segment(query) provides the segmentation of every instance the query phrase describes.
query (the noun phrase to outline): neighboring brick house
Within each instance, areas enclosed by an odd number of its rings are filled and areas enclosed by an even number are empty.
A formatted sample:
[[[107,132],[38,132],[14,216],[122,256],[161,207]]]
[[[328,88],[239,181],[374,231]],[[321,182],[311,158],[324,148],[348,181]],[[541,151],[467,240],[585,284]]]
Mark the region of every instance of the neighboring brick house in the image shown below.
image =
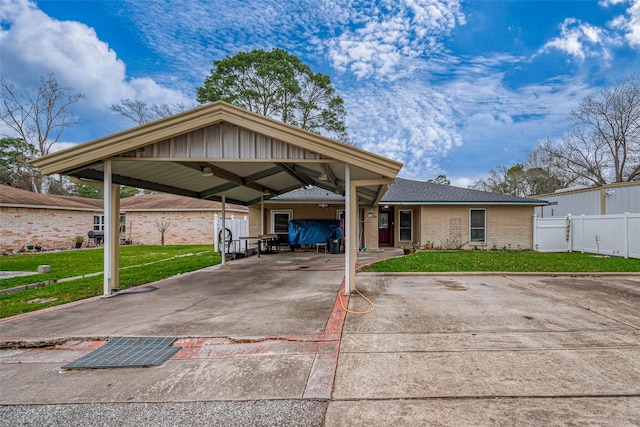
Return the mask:
[[[103,230],[103,201],[99,199],[40,194],[0,185],[0,253],[19,250],[24,246],[31,244],[40,244],[45,249],[67,249],[74,246],[76,235],[87,237],[89,230]],[[213,242],[213,227],[214,215],[221,213],[221,204],[217,202],[164,194],[151,194],[121,199],[121,240],[131,240],[133,244],[160,244],[160,234],[155,222],[162,222],[170,224],[165,236],[165,244],[208,244]],[[247,207],[226,204],[226,217],[243,218],[247,213]],[[91,242],[85,238],[85,245]]]
[[[74,247],[75,236],[80,235],[85,236],[88,231],[93,229],[94,213],[102,209],[102,200],[34,193],[4,185],[0,185],[0,253],[17,251],[24,246],[31,244],[41,244],[44,249],[58,249]]]
[[[430,244],[435,248],[465,248],[480,247],[484,249],[533,249],[533,215],[536,206],[545,205],[543,201],[426,182],[421,182],[398,178],[389,188],[376,207],[360,205],[359,220],[359,246],[372,250],[388,247],[402,247],[413,243]],[[285,219],[340,219],[344,214],[344,197],[314,187],[296,190],[273,198],[264,203],[265,232],[283,234]],[[257,204],[248,208],[251,234],[259,234],[261,205]]]
[[[151,195],[140,195],[121,199],[121,210],[125,215],[125,227],[124,238],[132,241],[133,244],[144,244],[151,245],[160,244],[161,235],[158,229],[157,223],[170,224],[165,234],[165,244],[213,244],[214,238],[214,216],[221,216],[221,203],[205,200],[166,194],[155,194]],[[247,215],[249,210],[245,207],[226,203],[225,212],[227,218],[244,219]]]

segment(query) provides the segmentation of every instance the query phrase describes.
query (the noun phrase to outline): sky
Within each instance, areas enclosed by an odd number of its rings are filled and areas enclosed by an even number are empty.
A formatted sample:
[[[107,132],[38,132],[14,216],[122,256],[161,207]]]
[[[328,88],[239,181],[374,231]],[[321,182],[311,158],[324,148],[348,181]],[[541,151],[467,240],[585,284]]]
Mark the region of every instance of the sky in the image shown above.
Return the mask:
[[[539,141],[548,138],[557,142],[568,129],[571,112],[580,102],[640,71],[640,0],[468,0],[390,0],[370,1],[348,0],[90,0],[0,0],[0,75],[21,91],[38,86],[40,77],[52,72],[59,83],[85,96],[72,110],[81,123],[67,129],[56,149],[82,143],[132,127],[135,123],[112,112],[110,106],[127,97],[148,103],[196,105],[196,90],[210,73],[214,60],[251,50],[281,48],[300,58],[316,72],[327,74],[345,103],[349,136],[357,147],[404,163],[400,177],[425,181],[444,173],[454,185],[465,187],[487,176],[490,169],[522,162]]]

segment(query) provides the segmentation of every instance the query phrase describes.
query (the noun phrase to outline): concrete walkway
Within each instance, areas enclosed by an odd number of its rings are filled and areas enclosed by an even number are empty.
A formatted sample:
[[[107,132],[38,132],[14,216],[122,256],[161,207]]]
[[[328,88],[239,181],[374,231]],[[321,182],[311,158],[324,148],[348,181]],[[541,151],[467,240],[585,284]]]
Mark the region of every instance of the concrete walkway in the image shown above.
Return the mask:
[[[109,298],[100,298],[0,321],[0,425],[110,425],[173,425],[187,422],[192,425],[562,425],[566,424],[637,425],[640,410],[640,276],[548,277],[485,275],[403,275],[357,274],[357,285],[377,306],[367,315],[345,314],[340,300],[354,310],[363,311],[369,307],[360,297],[339,297],[345,259],[340,255],[287,252],[248,258],[166,280]],[[175,336],[181,351],[160,367],[92,370],[61,370],[61,366],[103,345],[106,339],[119,336]],[[397,251],[360,254],[359,263],[398,255]]]

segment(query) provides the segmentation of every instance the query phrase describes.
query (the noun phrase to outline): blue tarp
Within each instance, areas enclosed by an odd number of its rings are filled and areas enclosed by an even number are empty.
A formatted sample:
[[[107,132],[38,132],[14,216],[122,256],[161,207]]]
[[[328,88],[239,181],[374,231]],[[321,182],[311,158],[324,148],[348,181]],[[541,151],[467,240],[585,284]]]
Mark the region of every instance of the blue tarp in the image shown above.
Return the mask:
[[[340,220],[294,220],[288,222],[288,237],[290,246],[299,245],[311,245],[319,243],[325,243],[330,239],[340,239],[342,236],[340,224]]]

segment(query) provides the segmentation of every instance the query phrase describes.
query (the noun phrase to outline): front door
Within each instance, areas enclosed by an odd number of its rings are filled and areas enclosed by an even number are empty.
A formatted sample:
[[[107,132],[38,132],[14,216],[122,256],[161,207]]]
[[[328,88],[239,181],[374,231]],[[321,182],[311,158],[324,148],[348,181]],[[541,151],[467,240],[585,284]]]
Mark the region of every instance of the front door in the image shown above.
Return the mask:
[[[380,211],[378,215],[378,241],[379,245],[393,245],[393,238],[392,234],[393,228],[393,220],[392,211]]]

